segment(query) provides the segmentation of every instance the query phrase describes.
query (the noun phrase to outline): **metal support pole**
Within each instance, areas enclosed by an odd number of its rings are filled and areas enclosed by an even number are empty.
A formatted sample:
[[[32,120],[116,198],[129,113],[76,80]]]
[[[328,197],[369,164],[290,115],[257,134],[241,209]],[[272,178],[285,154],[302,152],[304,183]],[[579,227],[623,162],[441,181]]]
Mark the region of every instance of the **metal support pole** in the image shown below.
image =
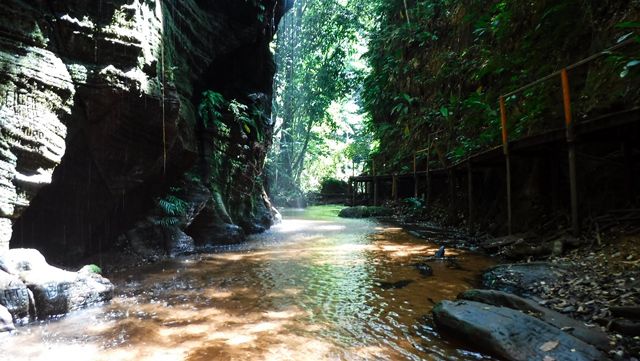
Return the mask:
[[[561,77],[566,128],[566,138],[568,146],[569,174],[570,187],[571,205],[571,214],[572,228],[574,235],[577,235],[580,231],[578,208],[577,181],[576,160],[575,137],[574,122],[573,124],[570,95],[570,85],[566,68],[561,70]]]
[[[622,145],[623,152],[624,156],[624,162],[626,170],[625,174],[627,191],[631,200],[632,204],[635,205],[637,200],[636,198],[635,183],[636,185],[635,167],[635,163],[633,155],[633,145],[630,140],[625,140]]]
[[[352,199],[353,197],[352,204],[355,205],[356,205],[356,201],[358,192],[358,181],[356,180],[354,180],[353,184],[353,188]]]
[[[426,167],[426,186],[425,203],[428,207],[430,206],[431,186],[430,168],[430,164],[431,144],[432,138],[431,134],[429,134],[428,139],[428,144],[426,162],[427,162]]]
[[[375,162],[373,162],[373,205],[376,206],[378,205],[378,179],[376,171]]]
[[[467,169],[468,191],[468,230],[471,231],[473,227],[472,225],[474,218],[474,214],[473,209],[474,205],[473,184],[473,171],[470,159],[467,163]]]
[[[506,111],[506,107],[504,97],[499,97],[500,107],[502,131],[503,151],[505,156],[506,178],[507,206],[507,214],[508,218],[507,223],[509,236],[512,234],[512,198],[511,175],[511,167],[510,154],[508,140],[507,120]]]
[[[449,189],[449,202],[448,213],[449,221],[453,222],[457,221],[456,203],[456,175],[453,167],[449,167],[448,171]]]
[[[395,202],[396,201],[398,200],[398,190],[397,177],[397,173],[394,173],[392,177],[392,196]]]
[[[414,198],[418,198],[419,186],[419,182],[417,174],[417,157],[416,153],[414,153],[413,160],[413,168],[414,188]]]

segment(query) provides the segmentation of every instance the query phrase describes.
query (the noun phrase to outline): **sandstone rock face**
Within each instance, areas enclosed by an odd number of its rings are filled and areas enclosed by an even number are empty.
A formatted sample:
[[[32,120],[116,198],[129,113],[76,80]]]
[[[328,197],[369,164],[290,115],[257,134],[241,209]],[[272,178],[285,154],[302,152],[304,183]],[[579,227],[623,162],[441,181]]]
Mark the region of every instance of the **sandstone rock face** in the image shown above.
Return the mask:
[[[0,254],[0,267],[5,271],[0,271],[0,305],[16,320],[28,320],[31,315],[44,320],[49,316],[66,314],[71,311],[108,301],[113,297],[114,287],[109,281],[98,274],[90,272],[87,267],[78,272],[70,272],[49,265],[44,258],[36,249],[11,249]]]
[[[189,244],[184,232],[208,203],[212,203],[218,219],[229,217],[224,224],[236,224],[252,233],[270,226],[270,213],[262,198],[261,172],[273,125],[269,117],[274,67],[269,46],[280,18],[292,1],[261,0],[251,1],[225,0],[207,2],[195,0],[113,0],[94,2],[71,0],[51,2],[8,0],[0,3],[0,247],[32,247],[40,249],[54,261],[68,262],[110,247],[119,236],[137,227],[137,222],[159,218],[158,201],[178,185],[191,182],[213,191],[205,200],[195,199],[190,221],[174,224],[182,233],[174,232],[180,239],[175,253],[188,252]],[[205,90],[214,91],[251,108],[257,129],[252,132],[243,132],[243,124],[225,113],[226,132],[204,125],[197,112]],[[208,160],[219,153],[222,162],[213,163]],[[191,206],[189,193],[180,190]]]

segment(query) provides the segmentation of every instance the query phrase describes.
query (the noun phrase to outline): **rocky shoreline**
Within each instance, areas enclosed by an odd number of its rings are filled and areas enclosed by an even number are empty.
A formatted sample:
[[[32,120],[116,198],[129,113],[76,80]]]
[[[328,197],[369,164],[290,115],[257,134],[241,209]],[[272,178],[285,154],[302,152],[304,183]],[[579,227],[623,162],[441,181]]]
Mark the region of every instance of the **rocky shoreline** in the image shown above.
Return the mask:
[[[637,361],[640,354],[640,273],[638,246],[640,237],[620,229],[613,228],[607,233],[591,237],[575,238],[562,231],[546,237],[527,234],[498,238],[481,235],[472,235],[460,229],[448,228],[407,216],[396,209],[394,216],[380,217],[381,221],[399,226],[415,236],[446,247],[468,249],[496,257],[500,264],[486,271],[482,278],[483,289],[464,292],[455,300],[441,302],[434,307],[432,320],[437,329],[447,337],[458,340],[474,340],[473,345],[481,351],[508,360],[624,360]]]
[[[16,325],[63,315],[75,310],[104,303],[112,299],[114,291],[114,286],[110,281],[99,274],[99,267],[92,265],[86,266],[75,272],[68,271],[49,265],[40,252],[34,249],[11,249],[0,254],[0,333],[14,331]]]

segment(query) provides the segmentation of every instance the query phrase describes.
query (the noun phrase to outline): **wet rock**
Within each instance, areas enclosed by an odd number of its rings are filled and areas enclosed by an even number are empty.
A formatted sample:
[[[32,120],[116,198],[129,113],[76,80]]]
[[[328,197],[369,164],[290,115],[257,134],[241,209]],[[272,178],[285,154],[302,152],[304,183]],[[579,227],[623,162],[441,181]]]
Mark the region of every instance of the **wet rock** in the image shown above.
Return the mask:
[[[163,233],[164,235],[166,248],[169,256],[174,257],[192,254],[196,252],[195,242],[192,237],[191,237],[185,233],[180,229],[176,227],[172,227],[163,229]]]
[[[27,287],[17,276],[9,274],[3,271],[0,271],[0,305],[4,307],[17,319],[22,319],[29,316],[29,295]]]
[[[33,292],[36,314],[39,319],[43,319],[49,316],[64,314],[70,311],[111,300],[114,288],[110,281],[98,274],[90,272],[70,272],[49,265],[44,258],[37,250],[29,249],[11,249],[2,255],[1,262],[10,270],[18,275],[22,282]]]
[[[424,263],[418,263],[414,265],[417,270],[419,271],[421,275],[426,277],[428,276],[432,276],[433,274],[433,270],[428,264]]]
[[[4,306],[0,305],[0,333],[13,331],[15,330],[15,326],[13,322],[12,316],[10,312]]]
[[[571,361],[581,361],[608,360],[607,356],[593,346],[551,325],[536,318],[515,310],[503,307],[497,307],[471,301],[442,301],[434,307],[433,312],[434,322],[439,330],[459,340],[470,340],[484,351],[501,358],[512,361],[544,360]]]
[[[479,302],[494,306],[505,307],[526,313],[565,331],[583,341],[596,347],[601,350],[606,351],[610,350],[609,338],[605,333],[594,328],[588,328],[581,322],[557,312],[541,306],[535,302],[506,292],[490,290],[470,290],[460,294],[457,298],[472,301]]]
[[[395,282],[377,281],[376,284],[381,288],[386,290],[391,289],[398,289],[403,288],[407,286],[413,282],[412,280],[402,280]]]
[[[394,213],[390,209],[382,207],[358,206],[354,207],[350,207],[342,209],[337,216],[344,218],[360,218],[381,217],[390,216]]]
[[[213,222],[202,222],[196,221],[192,227],[187,230],[187,232],[195,241],[196,248],[200,252],[206,252],[218,246],[223,245],[237,244],[243,242],[246,238],[245,234],[242,228],[234,224]]]
[[[271,212],[273,223],[274,225],[282,223],[283,218],[282,217],[281,213],[274,207],[271,207]]]
[[[236,219],[270,216],[268,209],[262,210],[259,199],[264,190],[260,175],[273,130],[270,114],[274,62],[269,46],[280,19],[292,1],[263,0],[250,5],[244,1],[209,2],[170,0],[165,2],[116,0],[103,3],[97,8],[94,3],[58,1],[54,3],[14,1],[0,2],[0,160],[0,250],[18,246],[41,249],[55,263],[70,262],[117,246],[117,240],[132,225],[148,216],[153,200],[181,187],[180,178],[197,179],[203,187],[223,189],[225,205]],[[241,122],[229,122],[228,134],[200,124],[198,113],[202,90],[215,90],[250,107],[257,131],[245,132]],[[213,198],[201,189],[182,187],[184,199],[189,205],[183,216],[188,227],[189,218],[197,217],[204,201]],[[215,156],[221,159],[221,164],[211,169],[203,160]],[[178,248],[181,252],[187,238],[180,234]]]
[[[555,264],[543,262],[532,262],[534,263],[512,264],[499,265],[488,270],[482,276],[483,285],[488,288],[521,295],[527,294],[530,288],[540,283],[544,283],[549,284],[558,281],[567,271],[563,266]]]

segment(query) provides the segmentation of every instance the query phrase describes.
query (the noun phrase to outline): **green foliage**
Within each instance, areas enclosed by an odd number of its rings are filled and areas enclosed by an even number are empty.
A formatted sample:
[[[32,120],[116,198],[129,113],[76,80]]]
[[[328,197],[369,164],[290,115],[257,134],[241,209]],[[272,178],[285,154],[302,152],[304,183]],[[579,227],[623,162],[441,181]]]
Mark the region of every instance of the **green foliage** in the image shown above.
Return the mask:
[[[98,266],[94,264],[90,264],[83,267],[82,267],[81,271],[85,271],[89,273],[102,274],[102,269]]]
[[[247,3],[251,3],[250,4],[257,9],[257,19],[260,23],[265,21],[266,11],[266,7],[262,2],[261,0],[243,0]]]
[[[188,208],[188,203],[176,195],[182,190],[176,187],[172,187],[168,195],[163,198],[158,198],[157,203],[162,214],[156,221],[156,224],[165,227],[174,226],[180,224],[182,216],[185,216]]]
[[[240,122],[244,131],[248,134],[255,134],[258,141],[262,142],[264,137],[262,130],[257,124],[254,117],[249,116],[248,111],[248,106],[241,103],[233,99],[228,106],[230,111],[233,115],[236,121]]]
[[[299,193],[319,186],[319,181],[323,176],[342,177],[351,172],[343,165],[353,163],[341,153],[345,144],[352,143],[361,127],[362,115],[351,109],[359,95],[361,82],[366,66],[360,59],[364,37],[367,9],[371,5],[369,0],[326,1],[322,0],[297,0],[281,23],[277,39],[276,56],[277,70],[275,86],[274,113],[277,122],[276,143],[269,156],[269,164],[273,181],[272,193]]]
[[[404,199],[404,203],[408,206],[409,206],[411,210],[415,210],[414,211],[423,209],[425,207],[425,203],[424,200],[420,198],[411,197],[409,198]]]
[[[440,131],[436,144],[449,162],[462,159],[470,153],[500,144],[500,125],[497,102],[498,97],[590,55],[596,51],[622,40],[630,30],[637,31],[640,7],[621,0],[609,0],[603,3],[574,0],[545,1],[503,0],[418,0],[405,2],[397,0],[374,0],[376,25],[370,35],[369,50],[366,55],[372,72],[364,80],[363,103],[371,117],[369,127],[379,144],[375,159],[383,159],[389,168],[399,170],[411,162],[413,154],[406,149],[424,149],[430,134]],[[573,72],[571,78],[576,117],[585,117],[624,102],[630,104],[638,102],[638,80],[640,65],[637,47],[629,47],[630,55],[620,51],[610,54],[608,61],[597,61]],[[507,100],[509,134],[511,139],[562,126],[562,106],[559,80],[551,80]],[[432,159],[440,161],[434,152]]]
[[[348,185],[345,181],[333,178],[325,178],[319,183],[321,184],[320,189],[321,194],[342,194],[348,192]]]
[[[198,113],[203,122],[206,127],[223,127],[225,123],[222,123],[222,111],[226,105],[226,101],[222,94],[209,90],[203,92],[201,102],[198,108]]]

